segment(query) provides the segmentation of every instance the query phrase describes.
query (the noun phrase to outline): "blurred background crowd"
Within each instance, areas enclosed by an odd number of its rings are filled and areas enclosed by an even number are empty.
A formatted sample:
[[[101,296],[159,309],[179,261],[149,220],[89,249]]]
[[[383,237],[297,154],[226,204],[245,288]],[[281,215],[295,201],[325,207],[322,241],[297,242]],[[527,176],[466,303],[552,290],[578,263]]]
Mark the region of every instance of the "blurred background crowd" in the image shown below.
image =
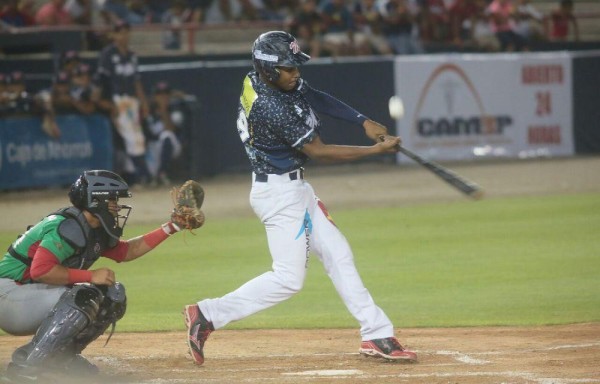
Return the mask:
[[[99,49],[108,42],[99,28],[121,22],[126,22],[133,26],[150,25],[164,26],[162,41],[164,49],[180,49],[182,45],[182,31],[187,27],[244,21],[274,22],[297,36],[312,57],[383,54],[403,54],[424,53],[424,44],[453,44],[458,47],[470,46],[483,51],[526,51],[533,40],[579,40],[577,19],[574,15],[574,0],[556,0],[553,9],[541,11],[529,0],[172,0],[168,1],[154,0],[2,0],[1,4],[0,21],[3,29],[39,26],[75,26],[92,28],[96,32],[89,35],[90,45]]]
[[[132,185],[149,186],[171,185],[169,174],[182,152],[182,128],[189,118],[188,101],[194,101],[194,97],[174,89],[165,81],[159,81],[148,90],[144,90],[137,69],[137,57],[128,47],[129,24],[115,24],[111,34],[113,42],[102,51],[95,70],[81,58],[77,51],[66,51],[60,55],[49,86],[38,89],[28,86],[25,73],[18,70],[7,73],[0,73],[0,118],[40,117],[42,130],[52,139],[61,139],[61,128],[57,121],[58,115],[80,114],[84,115],[101,114],[106,116],[113,128],[114,166],[116,171],[124,176]],[[117,63],[111,68],[115,54],[120,57]],[[120,67],[130,69],[125,72],[115,67]],[[138,146],[133,149],[131,142]]]
[[[46,54],[53,58],[54,66],[45,73],[27,73],[7,61],[0,68],[0,118],[26,116],[40,117],[42,130],[52,139],[60,138],[61,130],[55,116],[63,114],[104,114],[112,124],[115,150],[115,171],[125,176],[130,183],[144,185],[169,185],[173,168],[187,145],[182,127],[189,123],[189,103],[194,97],[171,87],[165,80],[142,84],[138,68],[138,47],[130,43],[131,37],[148,35],[153,45],[147,56],[163,52],[177,52],[182,55],[189,54],[185,47],[190,41],[190,31],[207,30],[223,35],[239,29],[247,37],[240,51],[247,59],[257,31],[245,32],[243,25],[260,25],[264,30],[283,29],[295,35],[305,51],[314,58],[371,55],[400,55],[432,53],[436,44],[462,52],[506,52],[529,51],[537,42],[576,42],[580,40],[580,26],[573,0],[544,0],[545,8],[539,9],[540,0],[169,0],[0,0],[0,36],[6,44],[0,44],[0,55],[10,56],[7,41],[15,43],[10,50],[22,48],[19,43],[29,31],[40,39],[49,31],[61,30],[83,32],[85,42],[79,50],[61,49],[61,42]]]

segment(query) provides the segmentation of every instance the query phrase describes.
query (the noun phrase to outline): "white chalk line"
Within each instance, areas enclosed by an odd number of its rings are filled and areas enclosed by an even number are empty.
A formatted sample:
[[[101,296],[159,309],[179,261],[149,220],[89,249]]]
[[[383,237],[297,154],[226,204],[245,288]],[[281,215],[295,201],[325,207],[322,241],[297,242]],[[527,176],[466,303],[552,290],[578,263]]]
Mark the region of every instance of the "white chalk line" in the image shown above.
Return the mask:
[[[437,351],[436,354],[439,355],[445,355],[450,356],[456,360],[463,363],[471,365],[480,365],[489,364],[490,362],[486,360],[483,360],[475,359],[467,355],[457,351]]]
[[[360,370],[353,369],[349,370],[315,370],[295,372],[285,372],[281,374],[287,376],[329,376],[327,377],[334,376],[343,376],[362,375],[365,373]]]
[[[600,347],[600,342],[595,342],[591,343],[575,344],[560,345],[549,347],[541,348],[519,349],[512,350],[510,353],[512,354],[521,353],[526,353],[546,351],[560,350],[565,349],[570,349],[587,348]],[[507,353],[503,351],[483,351],[481,352],[469,352],[469,355],[500,355]],[[459,354],[462,352],[454,351],[442,351],[422,350],[415,352],[434,354],[441,354],[438,352],[449,352]]]

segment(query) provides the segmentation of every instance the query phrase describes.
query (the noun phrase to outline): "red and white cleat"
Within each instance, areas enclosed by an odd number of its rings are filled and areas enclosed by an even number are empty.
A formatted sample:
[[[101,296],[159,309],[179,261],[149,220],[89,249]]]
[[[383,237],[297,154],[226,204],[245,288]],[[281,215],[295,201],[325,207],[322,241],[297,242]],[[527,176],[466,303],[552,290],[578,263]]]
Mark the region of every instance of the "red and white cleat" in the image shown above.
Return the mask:
[[[395,337],[387,337],[389,338],[375,339],[362,342],[359,350],[360,354],[368,356],[379,357],[389,360],[412,362],[417,362],[417,354],[404,348]]]
[[[189,352],[195,364],[202,365],[204,361],[203,347],[208,337],[214,330],[212,323],[207,320],[202,313],[197,304],[185,306],[183,313],[186,326],[188,330],[188,334],[187,343],[189,348]]]

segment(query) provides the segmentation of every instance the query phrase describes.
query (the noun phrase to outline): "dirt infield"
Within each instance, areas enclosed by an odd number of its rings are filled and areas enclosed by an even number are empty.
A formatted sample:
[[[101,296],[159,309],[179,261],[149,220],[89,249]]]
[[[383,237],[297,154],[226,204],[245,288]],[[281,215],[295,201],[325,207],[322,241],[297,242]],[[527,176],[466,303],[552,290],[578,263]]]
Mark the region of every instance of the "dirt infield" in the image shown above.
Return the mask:
[[[397,335],[404,345],[420,354],[417,364],[397,364],[360,356],[357,352],[360,338],[357,329],[323,330],[221,330],[212,334],[205,348],[207,361],[200,367],[194,366],[187,355],[183,323],[180,331],[165,333],[116,333],[105,348],[106,334],[86,349],[86,355],[101,368],[102,374],[93,382],[114,383],[368,383],[524,383],[555,384],[600,383],[600,323],[539,327],[505,327],[426,329],[397,329]],[[465,198],[419,167],[400,167],[370,164],[308,170],[308,178],[330,209],[360,206],[390,206],[420,204],[426,202],[454,202]],[[600,157],[459,165],[449,165],[454,171],[478,182],[486,189],[486,198],[585,192],[600,193]],[[66,204],[65,190],[54,191],[14,192],[0,194],[0,210],[5,218],[0,224],[0,230],[15,230],[15,234],[44,214]],[[251,216],[248,200],[249,176],[228,175],[205,181],[207,218]],[[148,223],[164,221],[171,206],[167,188],[134,191],[132,223]],[[5,365],[14,349],[28,341],[29,337],[0,336],[0,364]],[[92,383],[88,379],[73,382]]]
[[[539,327],[503,327],[399,330],[398,335],[407,346],[419,353],[419,363],[405,364],[384,362],[378,359],[362,357],[357,353],[359,338],[357,330],[223,330],[213,333],[205,346],[206,359],[204,366],[195,366],[187,354],[184,331],[179,332],[139,334],[116,334],[104,348],[105,335],[86,349],[86,357],[101,367],[102,375],[92,382],[103,383],[419,383],[459,383],[463,384],[510,383],[563,384],[600,383],[600,324],[578,324],[574,325]],[[7,362],[12,349],[30,339],[4,336],[0,338],[0,361]],[[92,383],[88,380],[59,381],[63,382]]]

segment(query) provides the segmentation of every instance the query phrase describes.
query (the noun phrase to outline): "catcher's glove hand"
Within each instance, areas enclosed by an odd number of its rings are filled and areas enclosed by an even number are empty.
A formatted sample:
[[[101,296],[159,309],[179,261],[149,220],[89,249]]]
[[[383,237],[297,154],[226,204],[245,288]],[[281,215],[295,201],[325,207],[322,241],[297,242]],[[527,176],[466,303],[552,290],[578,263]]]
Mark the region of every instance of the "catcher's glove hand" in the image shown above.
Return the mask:
[[[189,180],[179,187],[174,187],[171,192],[174,206],[171,216],[171,222],[176,225],[179,229],[186,229],[190,230],[198,228],[204,224],[205,220],[204,214],[201,210],[204,198],[204,190],[197,181]]]

